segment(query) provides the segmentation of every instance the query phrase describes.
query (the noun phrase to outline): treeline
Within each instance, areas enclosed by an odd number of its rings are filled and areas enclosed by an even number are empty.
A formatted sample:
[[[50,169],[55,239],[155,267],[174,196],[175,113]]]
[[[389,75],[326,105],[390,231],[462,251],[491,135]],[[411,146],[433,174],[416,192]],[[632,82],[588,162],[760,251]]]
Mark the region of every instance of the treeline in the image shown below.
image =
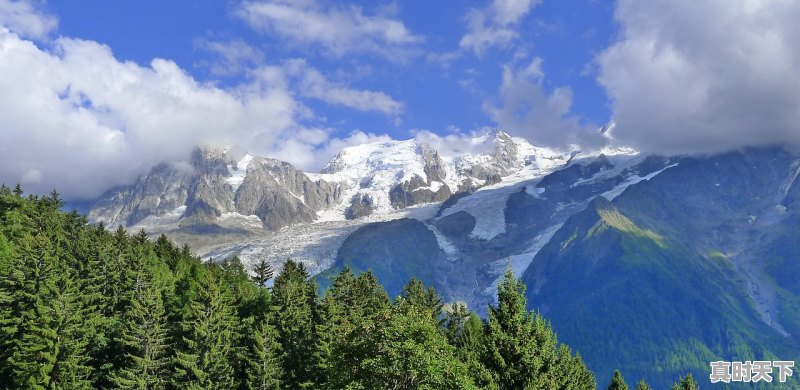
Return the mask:
[[[445,306],[435,291],[412,279],[399,297],[391,300],[371,272],[355,275],[346,269],[333,278],[331,287],[319,298],[316,284],[301,264],[288,261],[270,289],[263,287],[271,272],[264,264],[252,278],[237,258],[205,264],[185,246],[178,248],[163,235],[151,242],[143,231],[130,235],[122,227],[113,232],[88,224],[85,216],[60,211],[63,205],[56,192],[47,197],[23,196],[21,188],[0,187],[0,389],[549,389],[596,389],[595,379],[580,358],[558,341],[548,322],[525,309],[524,286],[509,272],[498,288],[498,305],[489,308],[488,320],[481,319],[462,305]]]

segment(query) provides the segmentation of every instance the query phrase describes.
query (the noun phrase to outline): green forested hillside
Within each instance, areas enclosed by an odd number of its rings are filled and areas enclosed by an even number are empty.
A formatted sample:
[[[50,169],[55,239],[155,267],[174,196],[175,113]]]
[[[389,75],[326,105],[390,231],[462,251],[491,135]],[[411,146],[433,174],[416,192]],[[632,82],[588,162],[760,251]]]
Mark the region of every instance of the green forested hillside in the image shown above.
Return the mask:
[[[635,378],[645,376],[660,388],[664,388],[683,372],[691,371],[698,377],[707,377],[711,361],[775,360],[796,359],[800,348],[795,338],[782,336],[759,318],[745,290],[744,281],[729,260],[719,252],[703,257],[664,227],[656,229],[634,220],[635,211],[659,210],[654,207],[633,208],[621,198],[618,205],[598,197],[582,212],[573,216],[542,250],[522,278],[528,285],[531,306],[552,320],[563,339],[573,345],[580,345],[590,368],[596,372],[606,372],[620,367]],[[769,388],[794,389],[799,385],[793,377],[788,384],[762,383],[730,384],[731,388]],[[725,388],[723,383],[712,388]]]
[[[580,358],[558,342],[547,321],[525,309],[524,286],[509,273],[499,289],[499,303],[484,321],[458,304],[447,311],[434,290],[413,279],[396,299],[390,298],[370,271],[356,275],[345,269],[333,278],[331,287],[319,298],[316,285],[301,264],[289,261],[270,289],[256,284],[236,258],[204,264],[185,247],[179,249],[163,236],[151,242],[142,231],[131,235],[121,228],[111,233],[102,226],[90,226],[80,214],[59,212],[62,205],[56,193],[47,197],[23,196],[21,189],[0,188],[0,388],[61,389],[103,388],[126,389],[539,389],[595,389],[595,380]],[[264,281],[264,270],[255,278]]]

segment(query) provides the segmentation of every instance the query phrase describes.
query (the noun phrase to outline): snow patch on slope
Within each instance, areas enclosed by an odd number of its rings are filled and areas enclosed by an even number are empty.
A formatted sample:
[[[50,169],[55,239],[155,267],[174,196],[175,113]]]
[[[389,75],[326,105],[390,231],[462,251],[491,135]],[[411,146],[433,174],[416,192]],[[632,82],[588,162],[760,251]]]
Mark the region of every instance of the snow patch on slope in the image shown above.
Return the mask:
[[[624,181],[614,188],[600,195],[610,201],[614,199],[625,191],[628,187],[634,184],[644,181],[648,181],[659,174],[668,169],[677,166],[677,163],[668,166],[660,170],[651,173],[643,177],[636,175],[631,175]]]
[[[232,164],[227,165],[228,170],[231,176],[227,178],[226,177],[226,181],[233,189],[234,194],[244,181],[246,176],[248,166],[253,159],[252,155],[247,154],[234,165]]]
[[[519,279],[528,268],[536,255],[550,240],[555,233],[562,227],[562,223],[548,228],[534,238],[533,242],[524,252],[510,256],[506,258],[496,260],[491,263],[492,270],[492,274],[497,276],[492,285],[486,288],[484,292],[490,295],[495,295],[498,285],[501,281],[506,270],[510,265],[515,278]]]
[[[184,205],[176,208],[160,216],[152,215],[146,217],[130,228],[133,230],[143,229],[149,232],[151,227],[164,225],[177,224],[188,207]]]
[[[459,253],[457,249],[454,244],[439,231],[435,226],[429,224],[425,226],[434,234],[437,241],[439,248],[443,250],[447,256],[448,260],[455,261],[457,258]]]

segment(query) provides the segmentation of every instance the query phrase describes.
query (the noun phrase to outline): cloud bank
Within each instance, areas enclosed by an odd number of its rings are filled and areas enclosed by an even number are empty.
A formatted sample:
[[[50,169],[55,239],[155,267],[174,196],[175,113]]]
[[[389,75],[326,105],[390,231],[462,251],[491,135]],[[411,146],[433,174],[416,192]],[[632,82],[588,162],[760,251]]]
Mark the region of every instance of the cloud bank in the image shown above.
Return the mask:
[[[716,152],[747,146],[774,144],[800,144],[800,22],[800,2],[783,0],[707,1],[679,0],[619,0],[615,15],[621,27],[621,38],[598,56],[599,73],[598,80],[607,90],[613,105],[613,116],[617,125],[612,134],[616,141],[648,151],[661,153]]]
[[[41,192],[57,187],[67,198],[82,198],[94,196],[114,185],[128,182],[157,163],[182,158],[198,143],[236,143],[272,147],[280,135],[297,130],[296,122],[302,114],[302,107],[278,81],[265,78],[254,80],[253,84],[231,91],[225,91],[196,81],[171,61],[156,58],[147,66],[117,61],[108,47],[90,41],[62,38],[56,39],[50,52],[42,49],[3,28],[0,32],[0,113],[3,119],[0,149],[0,177],[10,181],[19,181],[29,190]]]

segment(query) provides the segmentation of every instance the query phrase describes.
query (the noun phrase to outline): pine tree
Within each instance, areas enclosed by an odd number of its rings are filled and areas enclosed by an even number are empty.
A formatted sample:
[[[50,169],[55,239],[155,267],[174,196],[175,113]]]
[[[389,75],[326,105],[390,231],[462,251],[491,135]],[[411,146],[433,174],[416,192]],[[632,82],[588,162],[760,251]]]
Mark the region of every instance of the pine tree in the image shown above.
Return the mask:
[[[156,240],[154,244],[154,250],[157,256],[168,265],[171,270],[174,272],[178,261],[179,255],[177,250],[169,239],[162,233]]]
[[[240,388],[248,390],[277,390],[281,388],[281,378],[283,374],[283,354],[276,330],[271,326],[267,320],[259,320],[254,317],[249,317],[243,321],[243,329],[247,329],[243,338],[244,344],[241,349],[239,359],[242,364],[242,370],[244,374]]]
[[[286,262],[283,269],[274,282],[272,302],[275,308],[273,320],[285,354],[283,370],[284,372],[283,387],[289,389],[295,389],[307,387],[315,381],[315,364],[314,351],[316,343],[315,322],[317,315],[317,297],[316,284],[309,279],[308,273],[302,265],[291,260]]]
[[[316,326],[318,337],[315,358],[322,377],[318,379],[330,388],[341,388],[356,379],[363,376],[360,370],[359,362],[369,358],[377,353],[376,345],[357,342],[359,335],[355,333],[383,325],[385,316],[390,307],[388,296],[373,273],[367,272],[355,276],[346,268],[334,278],[332,287],[326,293],[320,305],[320,320]]]
[[[566,388],[571,380],[560,373],[572,370],[584,377],[588,372],[579,359],[575,360],[568,351],[559,351],[556,337],[549,323],[537,314],[530,313],[526,310],[525,287],[521,281],[516,279],[509,268],[498,288],[498,306],[489,306],[489,319],[486,334],[487,351],[484,357],[484,364],[492,373],[500,389],[555,389]],[[589,386],[585,382],[579,386]]]
[[[686,377],[681,377],[678,382],[672,386],[672,390],[698,390],[699,387],[690,372]]]
[[[650,386],[646,383],[644,379],[641,379],[638,383],[636,389],[637,390],[652,390]]]
[[[111,379],[116,389],[164,389],[168,381],[166,373],[169,363],[167,343],[167,324],[161,288],[153,280],[153,276],[150,270],[142,270],[137,282],[133,300],[125,316],[124,326],[121,337],[121,342],[127,351],[120,370],[113,375]]]
[[[443,302],[441,298],[433,287],[425,288],[424,284],[419,280],[413,277],[404,287],[401,293],[401,296],[406,304],[417,306],[428,310],[435,319],[440,319],[442,315]]]
[[[268,281],[273,278],[274,273],[274,269],[265,259],[261,259],[255,266],[253,269],[254,274],[252,277],[254,282],[259,286],[265,286]]]
[[[12,299],[17,306],[10,309],[20,317],[8,329],[14,331],[13,340],[7,353],[7,363],[11,373],[12,388],[89,388],[91,368],[87,364],[86,341],[83,335],[83,325],[84,311],[73,272],[66,267],[64,261],[55,256],[51,241],[44,235],[22,237],[19,248],[19,259],[11,269],[11,281],[5,282],[18,288]]]
[[[234,387],[233,368],[233,345],[235,321],[233,298],[219,275],[214,275],[210,270],[201,275],[202,284],[197,296],[190,304],[192,317],[182,324],[184,334],[181,347],[176,353],[174,370],[175,374],[174,383],[176,387],[192,389],[229,389]]]
[[[615,370],[613,377],[610,383],[607,388],[609,390],[628,390],[628,386],[619,370]]]
[[[465,364],[475,384],[481,389],[495,389],[499,388],[492,378],[492,373],[484,366],[482,359],[486,352],[484,333],[485,324],[476,314],[468,311],[466,305],[462,303],[456,303],[447,314],[446,327],[450,343],[456,347],[456,353],[460,361]]]
[[[593,374],[588,368],[579,354],[572,356],[569,346],[561,345],[559,348],[559,364],[556,370],[557,382],[560,390],[595,390],[597,387],[595,378]]]
[[[18,324],[14,317],[13,300],[13,286],[8,279],[11,273],[13,264],[12,261],[11,248],[2,232],[0,230],[0,388],[9,388],[11,385],[10,379],[11,373],[6,371],[8,367],[7,360],[9,357],[8,352],[12,350]]]
[[[363,327],[353,333],[355,344],[374,345],[377,352],[358,362],[360,375],[354,378],[345,388],[418,389],[477,389],[470,376],[465,365],[455,356],[455,348],[449,344],[438,323],[427,310],[415,306],[399,304],[383,320],[386,325]]]

